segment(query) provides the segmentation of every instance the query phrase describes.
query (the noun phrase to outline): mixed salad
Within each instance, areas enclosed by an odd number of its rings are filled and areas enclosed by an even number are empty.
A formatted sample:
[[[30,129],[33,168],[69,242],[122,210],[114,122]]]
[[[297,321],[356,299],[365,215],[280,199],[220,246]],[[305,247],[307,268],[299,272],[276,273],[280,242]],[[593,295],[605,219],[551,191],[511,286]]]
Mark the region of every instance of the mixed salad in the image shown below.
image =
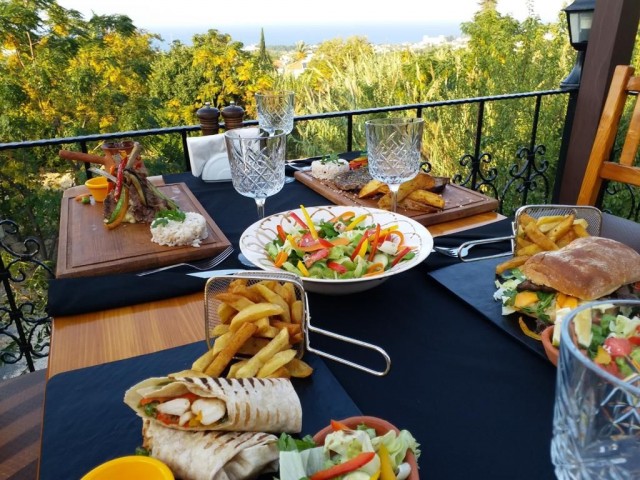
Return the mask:
[[[627,307],[616,308],[612,305],[605,305],[597,308],[592,308],[590,312],[586,310],[591,318],[590,339],[586,352],[593,361],[605,370],[621,379],[626,380],[640,376],[640,316],[637,311],[633,311]]]
[[[371,224],[366,222],[367,214],[356,216],[354,212],[348,211],[330,219],[314,222],[305,208],[300,206],[304,219],[294,212],[289,212],[288,216],[293,222],[286,232],[282,225],[277,225],[277,237],[265,246],[267,254],[277,267],[304,277],[323,279],[352,279],[379,275],[401,262],[407,261],[415,256],[414,247],[405,244],[405,239],[397,225],[382,228],[380,224]]]
[[[279,480],[298,480],[302,479],[319,480],[339,479],[344,480],[405,480],[411,472],[411,466],[404,461],[408,450],[412,451],[417,459],[420,454],[419,445],[409,431],[403,430],[398,434],[392,430],[381,436],[376,435],[375,430],[365,425],[360,425],[354,430],[339,422],[331,421],[332,432],[327,435],[323,445],[318,446],[309,435],[300,441],[286,434],[281,434],[278,444],[280,450],[279,465]]]

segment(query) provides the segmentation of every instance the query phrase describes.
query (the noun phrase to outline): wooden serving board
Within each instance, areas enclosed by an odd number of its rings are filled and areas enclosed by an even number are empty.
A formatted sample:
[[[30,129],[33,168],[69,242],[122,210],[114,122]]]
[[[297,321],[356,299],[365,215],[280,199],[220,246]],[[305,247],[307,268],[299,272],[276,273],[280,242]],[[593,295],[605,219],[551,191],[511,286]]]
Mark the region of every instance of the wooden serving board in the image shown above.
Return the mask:
[[[213,257],[231,244],[213,220],[184,183],[157,186],[162,192],[177,203],[183,211],[191,211],[199,213],[204,216],[208,227],[208,237],[203,240],[200,247],[184,246],[171,247],[159,245],[151,241],[150,225],[145,223],[124,223],[111,231],[104,226],[103,203],[91,205],[75,201],[75,196],[89,191],[83,186],[67,190],[63,196],[61,210],[56,276],[62,278],[122,273],[144,270],[184,262],[193,261]]]
[[[498,201],[491,197],[486,196],[480,193],[455,184],[448,184],[441,194],[445,200],[445,206],[443,210],[431,213],[405,209],[398,207],[398,212],[415,220],[425,226],[458,219],[481,213],[493,211],[498,207]],[[335,204],[340,205],[350,205],[377,208],[378,199],[359,199],[356,192],[340,190],[330,182],[318,180],[307,172],[297,171],[294,175],[297,180],[306,185]]]

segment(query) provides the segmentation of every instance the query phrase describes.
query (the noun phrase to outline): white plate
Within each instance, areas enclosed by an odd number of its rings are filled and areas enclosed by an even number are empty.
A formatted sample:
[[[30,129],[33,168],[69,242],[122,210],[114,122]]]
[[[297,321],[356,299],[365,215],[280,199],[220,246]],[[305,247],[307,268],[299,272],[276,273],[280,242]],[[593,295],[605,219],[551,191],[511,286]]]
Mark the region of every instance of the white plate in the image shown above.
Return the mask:
[[[401,262],[378,276],[354,279],[315,279],[303,277],[304,286],[307,291],[335,295],[349,294],[370,289],[382,283],[392,276],[414,267],[426,259],[433,247],[433,238],[427,229],[422,225],[406,216],[379,209],[351,206],[321,206],[319,207],[306,207],[307,211],[316,223],[323,219],[327,220],[347,211],[353,211],[358,216],[366,213],[369,217],[364,223],[380,223],[382,229],[397,224],[405,239],[405,244],[415,248],[416,255],[410,260]],[[239,242],[241,251],[248,259],[258,267],[266,271],[283,271],[276,267],[266,253],[265,245],[277,237],[277,225],[281,224],[285,231],[289,231],[294,222],[289,216],[287,212],[272,215],[253,224],[244,231]],[[301,209],[291,210],[303,219]]]

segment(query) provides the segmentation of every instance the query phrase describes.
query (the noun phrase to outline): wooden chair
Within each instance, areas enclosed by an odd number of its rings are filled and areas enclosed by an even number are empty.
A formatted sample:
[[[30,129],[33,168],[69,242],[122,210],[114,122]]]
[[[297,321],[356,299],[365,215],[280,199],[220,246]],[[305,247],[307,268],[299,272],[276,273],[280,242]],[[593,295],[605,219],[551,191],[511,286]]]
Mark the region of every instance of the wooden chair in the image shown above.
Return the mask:
[[[577,201],[577,205],[595,205],[598,200],[603,181],[610,180],[640,187],[640,168],[633,165],[640,141],[640,103],[636,99],[620,158],[619,163],[610,160],[612,149],[617,136],[621,117],[630,92],[640,92],[640,76],[634,76],[634,67],[621,65],[616,67],[598,127]]]

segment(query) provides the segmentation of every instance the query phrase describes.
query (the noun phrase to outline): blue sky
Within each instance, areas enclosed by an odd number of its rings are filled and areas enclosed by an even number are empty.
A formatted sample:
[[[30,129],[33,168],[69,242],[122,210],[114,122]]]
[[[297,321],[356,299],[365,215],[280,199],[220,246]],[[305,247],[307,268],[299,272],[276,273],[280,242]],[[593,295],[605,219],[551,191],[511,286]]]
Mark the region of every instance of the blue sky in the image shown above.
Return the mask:
[[[125,14],[132,18],[136,26],[150,30],[162,27],[178,28],[243,25],[248,26],[363,23],[391,23],[395,24],[410,23],[458,23],[471,20],[478,7],[479,0],[402,0],[393,4],[395,8],[389,8],[389,2],[378,0],[322,0],[311,5],[303,0],[243,0],[239,2],[214,2],[210,0],[156,0],[152,3],[132,0],[57,0],[62,7],[78,10],[88,19],[93,11],[98,14]],[[569,2],[565,0],[498,0],[498,10],[504,14],[510,14],[519,19],[526,18],[529,4],[535,14],[547,22],[555,21],[562,8]]]

